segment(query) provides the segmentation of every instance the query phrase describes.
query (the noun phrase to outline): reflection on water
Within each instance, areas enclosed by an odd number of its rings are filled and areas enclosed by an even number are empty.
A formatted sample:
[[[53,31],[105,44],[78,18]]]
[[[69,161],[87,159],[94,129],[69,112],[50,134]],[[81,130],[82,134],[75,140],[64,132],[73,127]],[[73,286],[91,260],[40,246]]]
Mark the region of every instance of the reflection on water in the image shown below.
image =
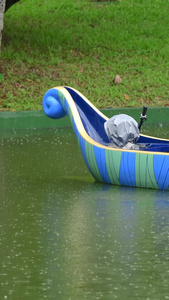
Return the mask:
[[[30,131],[24,135],[17,133],[1,138],[0,149],[0,167],[1,213],[0,254],[2,265],[0,272],[0,299],[57,299],[61,300],[100,299],[108,300],[115,299],[169,299],[169,195],[167,191],[148,190],[113,186],[97,183],[93,179],[86,168],[71,129],[60,130]]]

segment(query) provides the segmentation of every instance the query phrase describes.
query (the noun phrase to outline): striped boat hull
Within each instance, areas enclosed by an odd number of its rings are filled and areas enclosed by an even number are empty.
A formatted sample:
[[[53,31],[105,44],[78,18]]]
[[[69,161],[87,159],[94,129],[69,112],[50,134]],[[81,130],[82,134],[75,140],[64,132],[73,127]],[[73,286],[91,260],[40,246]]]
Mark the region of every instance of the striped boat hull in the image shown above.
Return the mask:
[[[85,126],[89,127],[89,124],[85,125],[81,118],[83,118],[79,112],[77,105],[74,100],[72,95],[77,95],[78,99],[82,99],[79,101],[85,101],[90,107],[90,111],[94,110],[95,114],[99,114],[99,117],[104,119],[106,121],[107,117],[101,114],[84,96],[73,89],[71,94],[69,89],[62,87],[58,87],[50,90],[45,94],[43,101],[43,108],[47,116],[57,119],[68,115],[70,119],[76,138],[86,165],[92,175],[97,181],[117,185],[121,185],[133,187],[160,189],[168,190],[169,186],[169,154],[160,152],[152,152],[128,150],[112,148],[100,143],[92,138],[89,134],[91,128],[89,128],[87,133]],[[155,140],[151,137],[146,137],[146,139]],[[160,140],[168,143],[169,141],[165,140]]]

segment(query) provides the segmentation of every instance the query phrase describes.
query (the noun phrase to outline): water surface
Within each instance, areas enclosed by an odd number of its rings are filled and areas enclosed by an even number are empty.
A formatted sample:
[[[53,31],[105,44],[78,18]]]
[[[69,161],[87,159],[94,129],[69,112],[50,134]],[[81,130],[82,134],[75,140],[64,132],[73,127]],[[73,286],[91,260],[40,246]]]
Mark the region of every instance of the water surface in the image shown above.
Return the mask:
[[[148,299],[156,300],[169,298],[169,193],[165,191],[120,187],[97,183],[92,178],[85,165],[71,129],[51,130],[33,130],[3,133],[0,142],[0,197],[1,201],[0,220],[0,254],[2,266],[0,270],[0,299],[34,299],[38,300],[45,299],[74,300],[93,299]],[[163,132],[164,137],[168,134],[165,128]],[[157,134],[156,128],[151,128]]]

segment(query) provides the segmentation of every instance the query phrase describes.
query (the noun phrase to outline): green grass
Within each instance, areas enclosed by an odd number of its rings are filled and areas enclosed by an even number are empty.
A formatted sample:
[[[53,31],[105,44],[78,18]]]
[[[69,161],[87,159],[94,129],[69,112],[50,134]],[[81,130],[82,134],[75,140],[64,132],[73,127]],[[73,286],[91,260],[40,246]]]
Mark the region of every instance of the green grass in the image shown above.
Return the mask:
[[[169,20],[168,16],[169,6],[169,1],[159,0],[126,0],[110,2],[95,2],[79,0],[22,0],[11,7],[5,16],[0,63],[0,73],[4,75],[0,77],[0,110],[31,110],[42,109],[41,103],[44,94],[48,89],[58,85],[68,85],[77,89],[99,108],[106,107],[138,107],[144,104],[151,106],[169,106],[169,86],[168,82],[169,74]],[[122,77],[122,84],[114,85],[113,79],[117,73]]]

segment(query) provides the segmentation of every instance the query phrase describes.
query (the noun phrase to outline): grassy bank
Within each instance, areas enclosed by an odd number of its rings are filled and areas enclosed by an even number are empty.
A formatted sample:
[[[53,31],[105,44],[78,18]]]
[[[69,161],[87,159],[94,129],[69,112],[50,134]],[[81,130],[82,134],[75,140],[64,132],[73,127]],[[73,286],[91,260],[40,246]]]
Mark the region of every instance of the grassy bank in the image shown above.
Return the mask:
[[[9,9],[5,15],[0,66],[0,110],[20,110],[41,109],[41,104],[44,93],[51,87],[59,85],[68,85],[77,89],[82,93],[99,108],[106,107],[137,107],[146,104],[150,106],[169,106],[169,86],[168,82],[169,68],[169,20],[168,16],[169,8],[169,1],[157,0],[126,0],[110,2],[95,2],[79,0],[22,0]],[[115,85],[112,80],[118,73],[122,79],[122,83]]]

